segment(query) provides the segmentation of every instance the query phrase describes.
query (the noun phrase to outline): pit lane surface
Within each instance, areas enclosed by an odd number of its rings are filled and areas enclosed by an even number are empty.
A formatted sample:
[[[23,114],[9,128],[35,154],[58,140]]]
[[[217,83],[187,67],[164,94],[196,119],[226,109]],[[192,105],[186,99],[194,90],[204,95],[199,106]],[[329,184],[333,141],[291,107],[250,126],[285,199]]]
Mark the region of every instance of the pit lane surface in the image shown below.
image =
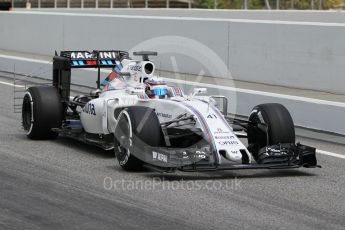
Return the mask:
[[[0,83],[0,229],[244,229],[345,229],[345,186],[344,159],[318,154],[318,159],[323,169],[271,170],[251,170],[202,173],[188,173],[162,174],[153,172],[135,173],[123,172],[115,162],[112,151],[108,152],[63,138],[51,141],[36,141],[28,140],[22,131],[20,115],[13,113],[13,87]],[[341,154],[345,152],[344,146],[305,138],[298,138],[304,143],[313,145],[320,149]],[[0,81],[9,82],[7,78]]]

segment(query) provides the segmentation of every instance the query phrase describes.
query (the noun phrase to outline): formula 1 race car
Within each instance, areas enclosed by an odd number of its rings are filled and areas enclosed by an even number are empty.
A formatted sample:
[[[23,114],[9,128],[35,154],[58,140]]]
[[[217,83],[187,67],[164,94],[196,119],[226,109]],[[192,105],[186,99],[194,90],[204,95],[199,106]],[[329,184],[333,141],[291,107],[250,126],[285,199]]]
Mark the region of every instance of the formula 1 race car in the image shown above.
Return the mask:
[[[172,173],[174,170],[195,171],[244,169],[276,169],[306,167],[318,167],[314,148],[296,143],[293,119],[287,109],[282,104],[262,104],[255,107],[250,114],[248,120],[229,116],[227,111],[228,99],[222,96],[204,96],[208,89],[196,87],[190,95],[185,95],[181,88],[165,84],[164,80],[154,75],[155,66],[148,56],[157,55],[157,52],[133,52],[137,56],[141,56],[141,60],[132,60],[126,51],[63,51],[53,58],[53,86],[40,86],[30,87],[25,94],[22,106],[22,123],[28,137],[32,139],[48,139],[55,138],[59,135],[75,139],[107,150],[114,149],[116,158],[123,169],[133,171],[145,168]],[[71,72],[72,68],[98,68],[97,88],[87,95],[70,96]],[[111,68],[112,70],[108,77],[100,82],[100,68]]]

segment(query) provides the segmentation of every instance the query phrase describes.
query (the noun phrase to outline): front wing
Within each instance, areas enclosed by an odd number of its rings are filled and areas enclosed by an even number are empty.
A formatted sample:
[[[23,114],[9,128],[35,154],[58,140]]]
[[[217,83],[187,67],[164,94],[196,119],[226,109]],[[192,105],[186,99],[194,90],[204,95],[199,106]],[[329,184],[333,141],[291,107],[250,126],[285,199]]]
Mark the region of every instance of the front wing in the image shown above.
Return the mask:
[[[312,147],[304,145],[297,143],[299,144],[290,144],[291,148],[290,155],[282,157],[280,156],[270,156],[270,160],[263,163],[244,163],[240,164],[235,162],[232,162],[223,157],[221,164],[215,164],[214,157],[213,157],[215,153],[210,152],[207,148],[183,148],[153,147],[145,146],[141,152],[135,156],[144,162],[146,167],[160,171],[171,171],[176,169],[183,171],[204,171],[227,170],[252,169],[283,169],[304,167],[309,168],[322,167],[317,164],[316,153],[316,149]]]

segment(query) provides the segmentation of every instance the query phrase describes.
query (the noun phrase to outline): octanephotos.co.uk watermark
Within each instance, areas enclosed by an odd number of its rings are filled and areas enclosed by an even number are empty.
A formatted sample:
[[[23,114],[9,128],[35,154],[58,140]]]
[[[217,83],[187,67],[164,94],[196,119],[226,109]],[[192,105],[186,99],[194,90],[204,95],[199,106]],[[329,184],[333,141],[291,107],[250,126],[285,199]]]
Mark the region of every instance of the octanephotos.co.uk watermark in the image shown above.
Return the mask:
[[[195,191],[204,190],[241,190],[241,180],[236,177],[232,179],[216,180],[184,180],[183,178],[178,180],[167,180],[161,177],[154,177],[150,179],[136,180],[115,179],[111,177],[105,177],[103,181],[103,186],[105,190],[116,190],[120,191],[122,190],[126,191],[135,190],[181,190]]]

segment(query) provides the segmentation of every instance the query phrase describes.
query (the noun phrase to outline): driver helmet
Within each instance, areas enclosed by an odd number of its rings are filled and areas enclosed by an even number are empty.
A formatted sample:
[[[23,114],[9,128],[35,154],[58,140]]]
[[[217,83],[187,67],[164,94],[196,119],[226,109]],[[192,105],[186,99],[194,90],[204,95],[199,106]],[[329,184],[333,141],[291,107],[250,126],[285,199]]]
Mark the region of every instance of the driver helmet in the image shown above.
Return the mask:
[[[166,84],[163,80],[159,79],[154,79],[153,78],[145,80],[145,91],[147,95],[151,98],[161,98],[159,99],[166,98],[166,97],[168,93],[168,89]]]

